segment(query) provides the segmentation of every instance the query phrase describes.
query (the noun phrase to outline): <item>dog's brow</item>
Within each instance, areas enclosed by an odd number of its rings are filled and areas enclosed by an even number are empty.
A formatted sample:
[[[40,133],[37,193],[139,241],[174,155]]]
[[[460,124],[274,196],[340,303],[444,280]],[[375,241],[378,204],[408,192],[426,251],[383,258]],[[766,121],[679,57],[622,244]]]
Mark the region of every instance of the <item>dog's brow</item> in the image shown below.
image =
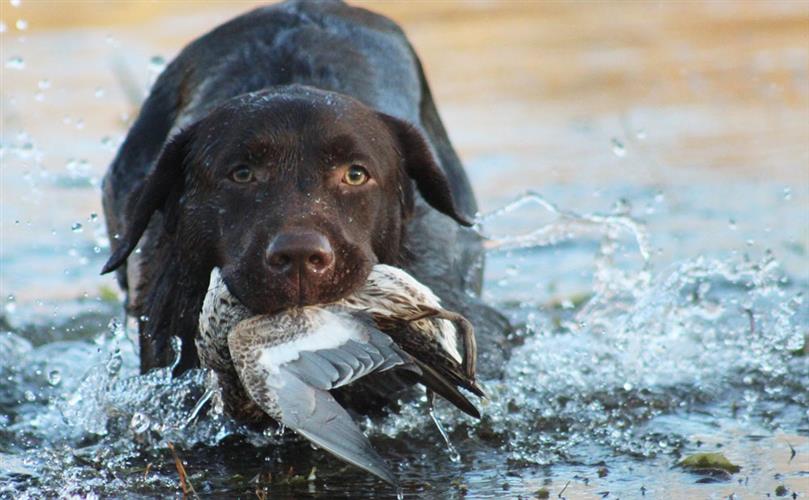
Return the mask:
[[[253,138],[248,140],[244,144],[244,149],[246,152],[249,160],[260,160],[265,158],[272,153],[275,148],[269,142],[266,138]]]
[[[326,141],[322,152],[326,158],[345,160],[350,157],[355,157],[359,153],[355,139],[347,134],[341,134],[330,138]]]

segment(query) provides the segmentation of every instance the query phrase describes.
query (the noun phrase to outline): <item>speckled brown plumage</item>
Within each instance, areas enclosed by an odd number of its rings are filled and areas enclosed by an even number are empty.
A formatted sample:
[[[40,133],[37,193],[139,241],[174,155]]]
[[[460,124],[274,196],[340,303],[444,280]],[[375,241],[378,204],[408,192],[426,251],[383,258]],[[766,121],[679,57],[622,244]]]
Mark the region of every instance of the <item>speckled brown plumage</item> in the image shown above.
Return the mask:
[[[268,416],[247,394],[234,367],[227,341],[227,335],[239,322],[254,315],[229,293],[219,274],[219,270],[215,269],[212,274],[208,291],[205,297],[200,315],[199,326],[199,334],[195,340],[202,367],[211,369],[216,376],[225,410],[230,415],[238,421],[254,425],[266,425],[273,422]]]
[[[348,414],[329,392],[373,374],[393,369],[411,371],[431,394],[438,393],[469,415],[480,417],[478,410],[458,388],[462,387],[480,396],[485,394],[475,380],[475,341],[471,325],[460,315],[442,309],[439,299],[426,287],[400,269],[385,265],[378,265],[373,268],[365,285],[349,297],[336,303],[290,309],[274,315],[254,315],[229,292],[217,269],[213,270],[200,317],[200,335],[196,342],[202,364],[216,373],[227,411],[240,420],[256,423],[268,417],[287,426],[333,454],[390,482],[396,482],[394,477]]]

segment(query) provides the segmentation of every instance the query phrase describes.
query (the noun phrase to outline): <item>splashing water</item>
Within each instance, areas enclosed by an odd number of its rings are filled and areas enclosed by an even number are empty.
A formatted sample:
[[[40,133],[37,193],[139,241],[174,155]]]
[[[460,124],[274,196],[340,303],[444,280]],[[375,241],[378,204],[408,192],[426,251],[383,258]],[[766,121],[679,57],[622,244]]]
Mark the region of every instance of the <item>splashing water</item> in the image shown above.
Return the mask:
[[[404,406],[400,414],[364,422],[367,432],[398,467],[406,495],[424,493],[422,482],[434,483],[432,495],[464,490],[466,484],[511,484],[504,477],[520,477],[522,491],[531,492],[542,476],[536,467],[553,465],[556,477],[574,478],[595,467],[666,472],[676,457],[693,444],[692,435],[706,433],[705,415],[727,427],[743,424],[757,432],[795,431],[809,427],[809,368],[805,351],[805,308],[800,287],[792,284],[769,251],[759,259],[695,257],[655,273],[648,230],[631,216],[626,202],[608,214],[580,214],[560,209],[533,191],[479,218],[476,228],[484,237],[491,262],[513,259],[514,252],[533,252],[529,257],[541,262],[543,249],[566,249],[566,243],[597,239],[591,285],[586,300],[538,308],[535,302],[499,302],[519,327],[504,379],[483,381],[492,397],[479,423],[439,403],[434,415],[427,399]],[[286,433],[257,433],[239,426],[223,414],[217,387],[202,370],[193,370],[173,379],[170,367],[139,376],[133,330],[113,321],[90,342],[85,338],[34,344],[23,336],[24,327],[10,328],[0,338],[0,381],[0,443],[0,494],[21,497],[130,494],[145,496],[178,492],[178,478],[166,451],[171,443],[183,454],[198,492],[249,492],[262,487],[262,471],[273,470],[272,488],[299,493],[338,484],[350,491],[397,495],[357,471],[347,471]],[[552,220],[523,234],[489,235],[483,226],[510,227],[509,218],[534,205]],[[305,470],[318,463],[318,479],[300,481],[289,465]],[[430,418],[445,424],[437,437]],[[624,252],[628,240],[635,252]]]
[[[639,223],[627,215],[627,207],[623,202],[617,206],[616,213],[608,215],[589,214],[581,215],[574,212],[562,210],[535,191],[528,191],[513,201],[498,209],[478,217],[476,226],[478,230],[486,223],[516,211],[530,204],[536,204],[557,217],[555,221],[539,228],[527,234],[503,237],[496,239],[489,238],[485,246],[487,250],[501,250],[519,248],[555,245],[564,241],[594,233],[603,235],[613,241],[624,231],[630,232],[636,240],[643,262],[648,262],[650,257],[650,246],[645,228]]]

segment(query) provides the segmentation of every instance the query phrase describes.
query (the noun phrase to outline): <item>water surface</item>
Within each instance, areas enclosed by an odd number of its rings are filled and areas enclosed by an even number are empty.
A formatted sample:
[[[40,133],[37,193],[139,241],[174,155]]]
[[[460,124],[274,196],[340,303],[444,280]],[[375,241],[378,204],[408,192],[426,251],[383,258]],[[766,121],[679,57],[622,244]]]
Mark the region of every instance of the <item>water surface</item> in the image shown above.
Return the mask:
[[[804,2],[571,5],[551,3],[391,3],[374,5],[402,23],[423,58],[446,125],[465,162],[484,211],[482,231],[491,237],[484,296],[519,325],[505,379],[485,381],[492,396],[479,423],[442,404],[438,410],[463,458],[452,463],[421,402],[385,419],[365,422],[368,433],[401,478],[406,497],[473,498],[533,497],[541,489],[565,498],[762,498],[784,485],[788,495],[809,496],[809,364],[807,353],[809,268],[809,5]],[[0,340],[0,497],[183,495],[170,443],[184,462],[189,482],[198,496],[394,497],[390,488],[293,438],[249,433],[209,407],[196,411],[205,389],[205,374],[197,371],[173,381],[165,370],[138,377],[133,331],[122,326],[120,297],[111,278],[97,276],[108,252],[97,185],[156,73],[185,43],[250,5],[129,3],[124,5],[2,3],[2,183],[0,187],[0,285],[3,301]],[[673,467],[684,455],[718,450],[743,469],[735,475],[700,476]]]

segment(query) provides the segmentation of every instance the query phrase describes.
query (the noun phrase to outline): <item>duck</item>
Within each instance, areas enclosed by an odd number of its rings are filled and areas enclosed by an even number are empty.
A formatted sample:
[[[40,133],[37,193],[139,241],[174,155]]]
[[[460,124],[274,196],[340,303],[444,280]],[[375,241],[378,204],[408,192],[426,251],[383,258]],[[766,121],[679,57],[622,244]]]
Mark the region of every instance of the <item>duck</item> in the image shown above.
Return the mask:
[[[462,387],[482,398],[486,394],[475,379],[475,355],[474,331],[467,320],[458,314],[441,308],[440,300],[426,287],[404,271],[392,266],[378,264],[374,266],[365,284],[352,295],[334,303],[294,308],[270,315],[255,315],[229,292],[218,268],[213,269],[199,319],[200,334],[196,339],[201,365],[213,371],[220,385],[222,398],[227,412],[241,421],[257,421],[266,417],[306,438],[315,445],[393,485],[397,485],[396,478],[345,409],[341,407],[330,392],[369,375],[395,369],[411,371],[427,391],[430,415],[453,454],[457,455],[433,411],[435,395],[440,395],[471,416],[481,418],[478,410],[458,388]]]

